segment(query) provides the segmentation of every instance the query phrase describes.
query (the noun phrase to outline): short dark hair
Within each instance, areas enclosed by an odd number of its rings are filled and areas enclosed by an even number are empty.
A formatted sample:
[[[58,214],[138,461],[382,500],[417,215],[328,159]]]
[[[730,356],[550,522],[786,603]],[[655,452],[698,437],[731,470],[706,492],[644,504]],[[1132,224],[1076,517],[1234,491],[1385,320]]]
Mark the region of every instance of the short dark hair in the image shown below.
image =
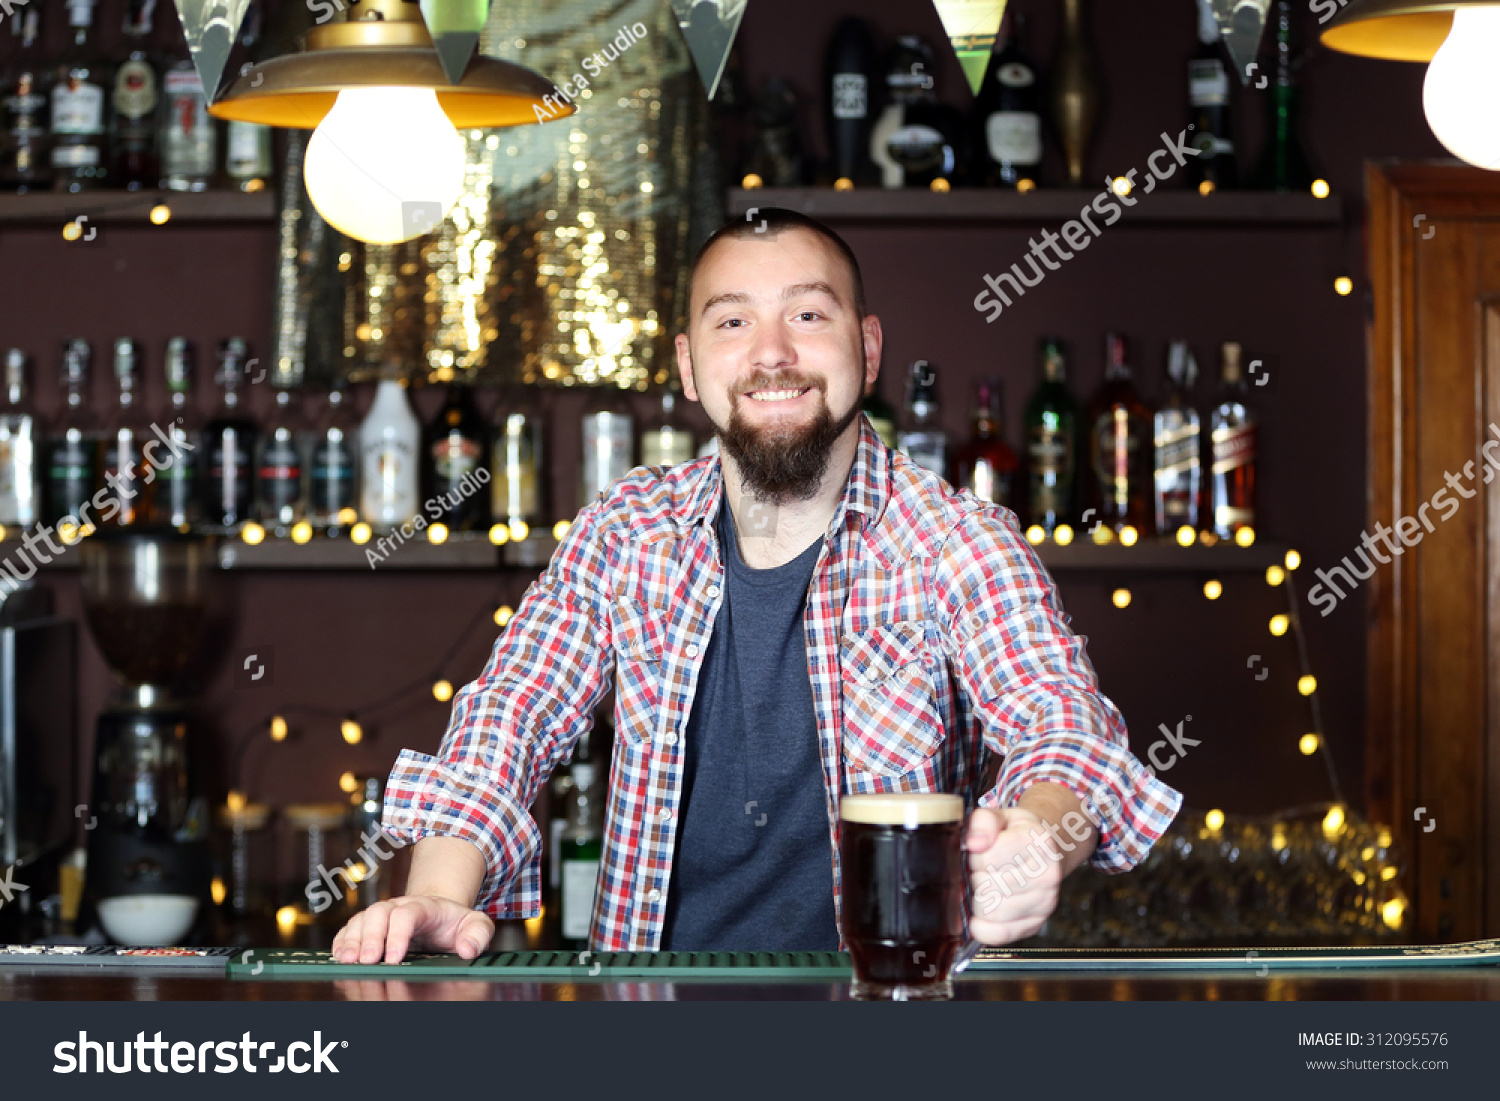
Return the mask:
[[[845,261],[851,277],[854,295],[854,304],[858,318],[863,319],[867,313],[865,294],[860,267],[853,251],[841,237],[825,224],[800,212],[780,207],[754,208],[743,217],[732,218],[712,234],[697,251],[691,266],[690,287],[705,256],[714,245],[724,238],[746,239],[786,230],[799,229],[814,233],[832,245]]]

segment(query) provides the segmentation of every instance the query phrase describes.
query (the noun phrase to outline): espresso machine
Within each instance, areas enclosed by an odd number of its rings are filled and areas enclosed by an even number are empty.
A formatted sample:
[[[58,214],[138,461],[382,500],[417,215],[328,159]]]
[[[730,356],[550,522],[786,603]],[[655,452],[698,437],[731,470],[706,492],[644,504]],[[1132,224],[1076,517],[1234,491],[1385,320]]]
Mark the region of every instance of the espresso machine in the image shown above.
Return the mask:
[[[96,821],[88,833],[87,897],[107,934],[125,945],[154,946],[181,943],[207,902],[210,877],[209,818],[205,799],[193,795],[189,762],[190,710],[170,692],[201,643],[210,612],[210,586],[218,567],[211,538],[166,532],[124,530],[98,532],[79,544],[83,606],[91,636],[121,683],[96,722],[94,782],[88,812]]]

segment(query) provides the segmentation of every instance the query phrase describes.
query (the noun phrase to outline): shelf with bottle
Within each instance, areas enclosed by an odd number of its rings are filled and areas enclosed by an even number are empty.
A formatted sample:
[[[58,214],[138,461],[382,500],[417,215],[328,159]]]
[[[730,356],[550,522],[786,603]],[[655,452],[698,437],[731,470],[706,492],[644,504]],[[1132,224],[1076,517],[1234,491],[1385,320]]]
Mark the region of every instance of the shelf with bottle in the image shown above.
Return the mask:
[[[19,194],[0,192],[0,225],[52,223],[64,231],[83,216],[95,224],[142,224],[162,227],[219,222],[271,223],[275,217],[276,196],[270,191],[244,192],[237,190],[182,191],[155,189],[136,191],[91,191],[75,193],[44,191]]]

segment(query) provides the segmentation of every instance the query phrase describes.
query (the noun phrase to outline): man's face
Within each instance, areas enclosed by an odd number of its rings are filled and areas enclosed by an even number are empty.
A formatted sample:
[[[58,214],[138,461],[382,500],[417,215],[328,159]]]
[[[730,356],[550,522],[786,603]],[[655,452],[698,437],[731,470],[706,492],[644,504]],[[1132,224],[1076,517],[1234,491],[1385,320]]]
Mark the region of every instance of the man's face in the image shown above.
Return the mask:
[[[816,493],[836,441],[853,432],[862,399],[877,377],[882,334],[876,317],[857,317],[851,273],[835,247],[807,230],[785,230],[760,236],[721,239],[703,259],[692,286],[689,331],[677,337],[676,349],[685,397],[702,403],[726,452],[733,458],[751,494],[773,502],[808,499]]]

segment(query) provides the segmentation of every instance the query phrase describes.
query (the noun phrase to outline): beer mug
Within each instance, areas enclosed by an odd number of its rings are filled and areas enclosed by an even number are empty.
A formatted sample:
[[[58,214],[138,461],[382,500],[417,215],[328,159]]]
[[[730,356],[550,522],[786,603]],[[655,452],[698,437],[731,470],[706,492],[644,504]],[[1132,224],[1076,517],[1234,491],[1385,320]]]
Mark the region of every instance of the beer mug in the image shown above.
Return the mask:
[[[963,839],[966,823],[963,799],[958,795],[929,793],[847,794],[840,800],[841,927],[854,967],[853,993],[856,998],[903,1000],[942,999],[952,997],[951,975],[964,968],[981,946],[967,937],[968,875]]]

